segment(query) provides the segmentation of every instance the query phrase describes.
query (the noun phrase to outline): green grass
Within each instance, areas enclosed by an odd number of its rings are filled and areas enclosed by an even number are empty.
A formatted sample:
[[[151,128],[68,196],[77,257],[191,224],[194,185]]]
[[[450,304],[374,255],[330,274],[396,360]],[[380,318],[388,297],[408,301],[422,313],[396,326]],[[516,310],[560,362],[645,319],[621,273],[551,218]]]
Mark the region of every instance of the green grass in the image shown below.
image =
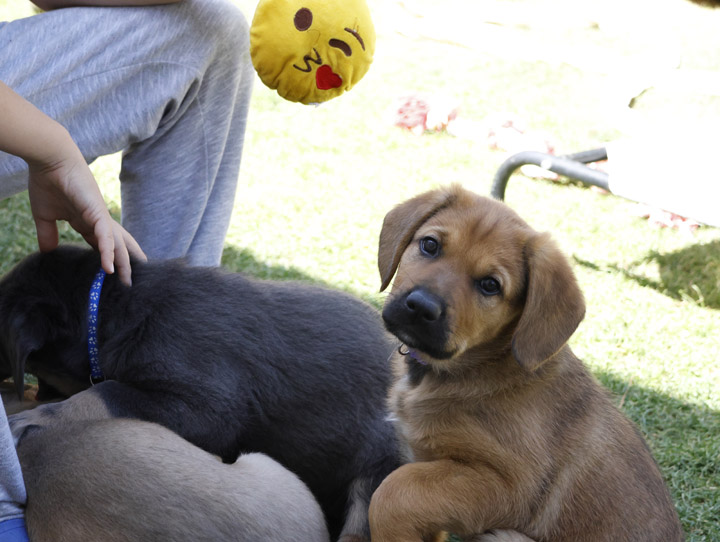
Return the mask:
[[[463,0],[369,1],[378,29],[377,57],[368,75],[351,92],[316,109],[288,103],[258,83],[253,99],[234,214],[223,260],[229,268],[276,279],[296,278],[322,283],[357,294],[377,306],[382,302],[375,260],[377,238],[383,215],[395,204],[423,190],[454,181],[488,194],[492,176],[505,155],[489,149],[484,138],[462,139],[442,134],[414,136],[391,125],[394,100],[411,92],[450,95],[461,104],[460,117],[479,122],[493,112],[510,111],[523,116],[532,128],[550,133],[560,153],[593,148],[625,134],[629,93],[620,91],[628,81],[614,72],[628,55],[652,55],[672,42],[682,57],[682,67],[720,71],[720,12],[706,11],[683,0],[639,0],[625,17],[613,2],[593,2],[584,7],[568,0],[488,0],[487,4]],[[702,227],[692,237],[675,230],[659,229],[633,215],[634,203],[611,196],[602,196],[575,183],[531,180],[516,174],[509,184],[506,201],[539,230],[551,231],[573,263],[587,301],[587,316],[570,344],[615,396],[617,402],[645,434],[671,489],[689,541],[720,541],[720,230]],[[680,91],[656,87],[637,98],[634,112],[639,119],[706,118],[720,115],[720,100],[710,93]],[[0,202],[0,272],[4,272],[36,247],[26,194]],[[97,161],[93,167],[111,208],[118,213],[117,155]],[[24,15],[22,3],[0,0],[0,19]],[[243,0],[239,3],[250,16],[256,2]],[[660,160],[673,149],[671,141],[657,153]],[[707,168],[707,183],[717,183],[717,172]],[[653,14],[653,23],[640,17],[644,9]],[[62,239],[79,239],[65,228]]]

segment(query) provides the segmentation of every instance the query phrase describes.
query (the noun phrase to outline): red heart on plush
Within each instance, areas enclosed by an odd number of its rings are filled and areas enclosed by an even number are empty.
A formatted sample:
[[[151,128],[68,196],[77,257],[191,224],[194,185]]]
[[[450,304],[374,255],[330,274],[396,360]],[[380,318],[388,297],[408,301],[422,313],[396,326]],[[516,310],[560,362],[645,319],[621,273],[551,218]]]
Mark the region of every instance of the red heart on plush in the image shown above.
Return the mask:
[[[328,65],[321,65],[316,72],[316,87],[321,90],[326,90],[340,87],[342,84],[342,80],[340,76],[333,72],[331,67]]]

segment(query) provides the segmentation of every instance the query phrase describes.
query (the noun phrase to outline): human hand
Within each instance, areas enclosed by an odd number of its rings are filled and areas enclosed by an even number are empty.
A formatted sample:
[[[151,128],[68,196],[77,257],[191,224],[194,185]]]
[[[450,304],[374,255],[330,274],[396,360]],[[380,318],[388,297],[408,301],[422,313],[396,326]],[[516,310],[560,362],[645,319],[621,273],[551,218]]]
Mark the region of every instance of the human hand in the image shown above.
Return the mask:
[[[111,218],[96,182],[79,149],[66,129],[0,81],[0,150],[22,158],[29,166],[28,189],[31,207],[36,227],[40,251],[49,251],[58,246],[57,220],[67,220],[73,228],[81,234],[90,245],[100,252],[102,267],[108,273],[113,273],[116,266],[121,282],[131,285],[130,254],[143,261],[146,257],[131,235]]]
[[[116,267],[121,281],[127,285],[131,284],[130,255],[143,260],[147,258],[133,237],[117,222],[110,215],[95,179],[80,152],[73,144],[62,160],[48,164],[29,162],[29,175],[28,190],[32,212],[36,226],[39,249],[46,252],[57,247],[58,243],[57,220],[66,220],[93,247],[100,252],[102,268],[108,273],[113,273]]]

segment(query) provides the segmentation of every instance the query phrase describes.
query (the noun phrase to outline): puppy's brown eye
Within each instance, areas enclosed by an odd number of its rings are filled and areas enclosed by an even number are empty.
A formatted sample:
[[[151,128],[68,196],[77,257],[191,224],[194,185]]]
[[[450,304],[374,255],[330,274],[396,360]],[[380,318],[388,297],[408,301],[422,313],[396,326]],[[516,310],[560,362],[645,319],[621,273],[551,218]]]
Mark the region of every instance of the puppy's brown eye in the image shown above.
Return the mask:
[[[310,9],[306,8],[300,8],[296,13],[294,17],[294,24],[298,31],[305,31],[309,29],[312,24],[313,20],[313,15]]]
[[[434,238],[429,236],[421,238],[419,243],[420,251],[426,256],[434,258],[439,254],[440,250],[440,243]]]
[[[501,286],[498,280],[492,277],[485,277],[476,281],[476,286],[481,293],[486,296],[492,296],[497,295],[501,293]]]

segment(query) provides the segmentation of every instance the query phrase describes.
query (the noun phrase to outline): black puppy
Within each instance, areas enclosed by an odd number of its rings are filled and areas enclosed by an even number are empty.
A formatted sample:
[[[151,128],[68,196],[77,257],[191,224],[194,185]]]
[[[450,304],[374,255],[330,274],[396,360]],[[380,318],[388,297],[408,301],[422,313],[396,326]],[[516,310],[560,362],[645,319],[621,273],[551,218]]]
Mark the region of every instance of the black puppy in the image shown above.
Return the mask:
[[[97,334],[99,366],[106,380],[91,387],[88,350],[89,292],[100,265],[96,252],[65,246],[53,252],[28,256],[0,282],[0,377],[13,376],[21,387],[25,370],[72,398],[11,416],[11,424],[16,440],[31,425],[49,425],[58,419],[134,418],[159,423],[226,462],[234,462],[241,452],[264,452],[295,472],[310,488],[325,512],[331,536],[347,540],[368,540],[367,509],[372,492],[399,462],[393,428],[386,420],[385,399],[390,379],[387,359],[392,348],[376,310],[344,293],[296,283],[253,280],[217,269],[189,267],[178,261],[133,264],[133,287],[124,287],[114,275],[106,276],[99,295]]]

